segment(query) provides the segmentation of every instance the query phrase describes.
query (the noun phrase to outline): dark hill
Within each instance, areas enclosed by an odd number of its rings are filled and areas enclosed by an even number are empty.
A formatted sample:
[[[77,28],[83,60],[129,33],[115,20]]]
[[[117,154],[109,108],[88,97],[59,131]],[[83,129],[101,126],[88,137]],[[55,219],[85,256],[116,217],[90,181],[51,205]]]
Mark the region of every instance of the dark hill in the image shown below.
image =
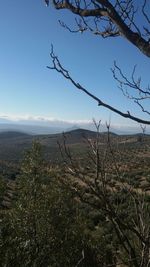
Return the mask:
[[[83,139],[86,138],[95,138],[96,136],[96,132],[84,129],[74,129],[76,130],[69,131],[65,133],[65,136],[69,138],[71,143],[74,142],[72,143],[76,142],[78,143],[83,142]]]
[[[22,158],[24,150],[29,149],[34,139],[40,142],[44,149],[46,157],[51,158],[54,162],[60,155],[58,147],[58,142],[63,143],[63,133],[56,134],[40,135],[31,135],[21,132],[12,131],[8,132],[9,131],[0,133],[0,160],[9,161],[20,161]],[[76,129],[71,131],[64,133],[66,142],[72,147],[70,148],[80,149],[80,151],[84,150],[86,143],[87,138],[92,140],[96,138],[97,133],[93,131],[82,129]],[[137,136],[135,135],[129,136],[125,136],[117,135],[113,133],[110,133],[111,141],[122,143],[129,143],[129,144],[137,142]],[[107,141],[107,133],[104,132],[99,134],[99,140],[101,144],[105,144]]]
[[[17,137],[21,138],[25,137],[29,137],[31,135],[22,132],[12,131],[3,131],[5,132],[1,132],[0,135],[0,139],[15,138],[19,138]]]
[[[9,131],[5,132],[1,132],[0,135],[0,160],[9,161],[17,161],[21,159],[22,151],[23,153],[24,149],[29,148],[31,145],[33,138],[33,137],[25,133],[13,131]]]
[[[58,142],[61,143],[63,142],[63,133],[59,134],[37,135],[29,135],[21,132],[9,131],[5,132],[0,133],[0,160],[9,161],[19,161],[22,159],[24,150],[28,149],[30,148],[33,141],[34,140],[38,140],[41,144],[43,147],[46,154],[46,157],[51,157],[53,161],[60,155],[58,147]],[[94,139],[96,136],[96,132],[83,129],[77,129],[65,133],[66,141],[69,145],[77,146],[76,145],[78,144],[82,150],[82,146],[85,140],[85,138]]]
[[[84,129],[76,129],[74,130],[68,131],[64,133],[59,134],[43,135],[37,136],[38,140],[44,144],[47,145],[55,145],[59,142],[62,142],[65,135],[65,137],[66,143],[71,144],[79,144],[84,142],[86,138],[87,139],[95,139],[97,134],[96,132]]]
[[[82,142],[87,140],[85,139],[95,139],[97,136],[97,132],[89,130],[83,129],[76,129],[65,133],[65,136],[68,138],[68,142],[71,143],[84,143]],[[100,142],[106,142],[107,140],[108,133],[106,132],[100,132],[99,134]],[[110,136],[113,138],[117,138],[118,135],[110,132]]]
[[[88,130],[80,128],[79,129],[75,129],[65,132],[68,133],[69,133],[73,135],[73,134],[77,135],[75,134],[79,135],[82,134],[80,135],[87,134],[85,135],[89,134],[89,135],[97,133],[94,131]]]

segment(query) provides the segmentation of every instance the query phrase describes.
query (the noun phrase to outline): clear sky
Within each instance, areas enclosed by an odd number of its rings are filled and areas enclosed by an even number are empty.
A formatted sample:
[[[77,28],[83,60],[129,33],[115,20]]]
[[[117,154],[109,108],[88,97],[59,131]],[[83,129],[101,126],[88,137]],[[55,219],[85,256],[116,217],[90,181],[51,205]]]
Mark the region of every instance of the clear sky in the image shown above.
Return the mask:
[[[137,74],[142,76],[144,85],[147,85],[149,76],[150,65],[150,61],[135,48],[125,40],[121,38],[104,39],[92,35],[88,33],[80,34],[71,34],[59,25],[58,19],[62,20],[70,25],[73,23],[73,16],[67,12],[54,10],[51,6],[47,8],[42,0],[14,0],[12,1],[0,0],[0,105],[0,115],[16,116],[20,117],[29,116],[35,117],[39,116],[52,118],[60,120],[89,120],[93,118],[105,121],[111,118],[112,124],[132,124],[132,122],[126,120],[110,112],[103,108],[99,108],[96,103],[81,92],[77,91],[72,85],[57,73],[46,68],[47,65],[51,65],[50,51],[51,43],[53,43],[55,52],[59,57],[64,66],[69,70],[72,76],[94,94],[100,97],[103,101],[108,103],[123,111],[131,110],[136,115],[140,114],[137,107],[132,105],[122,94],[117,87],[116,83],[113,79],[110,69],[113,65],[115,59],[125,72],[125,73],[130,74],[134,65],[137,64]]]

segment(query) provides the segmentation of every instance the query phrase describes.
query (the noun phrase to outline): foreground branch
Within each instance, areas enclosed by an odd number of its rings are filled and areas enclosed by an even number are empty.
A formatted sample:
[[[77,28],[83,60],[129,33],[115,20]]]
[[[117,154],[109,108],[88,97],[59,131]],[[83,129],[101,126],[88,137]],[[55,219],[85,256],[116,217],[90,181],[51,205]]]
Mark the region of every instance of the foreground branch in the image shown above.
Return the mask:
[[[122,71],[120,67],[119,68],[115,61],[114,64],[114,68],[112,69],[113,77],[117,82],[119,85],[119,90],[120,88],[124,96],[133,101],[139,106],[142,111],[143,112],[149,115],[150,115],[150,111],[149,110],[144,108],[144,101],[150,100],[150,87],[149,85],[145,88],[142,87],[141,82],[142,82],[141,77],[135,78],[135,74],[136,66],[134,66],[131,77],[131,79],[127,78],[127,77]],[[129,89],[131,90],[128,90]]]
[[[128,40],[128,41],[134,45],[144,54],[148,57],[150,57],[150,41],[149,43],[150,35],[150,30],[148,29],[150,25],[150,16],[146,13],[146,9],[148,1],[146,0],[139,4],[141,14],[146,21],[145,25],[143,25],[142,34],[141,31],[141,27],[137,25],[134,18],[137,13],[137,8],[133,0],[125,1],[120,1],[118,0],[114,1],[106,0],[84,1],[81,0],[77,1],[68,1],[70,0],[61,1],[57,0],[57,1],[53,0],[52,2],[54,6],[57,10],[64,9],[68,10],[72,13],[79,16],[82,20],[85,27],[80,27],[80,23],[77,23],[78,31],[82,31],[88,30],[95,34],[99,35],[103,37],[112,37],[121,36]],[[46,4],[48,5],[50,1],[49,0],[45,0]],[[91,21],[85,21],[88,17]],[[65,24],[61,24],[67,28],[69,28]],[[72,32],[77,32],[76,30]]]
[[[139,118],[132,115],[131,115],[129,111],[126,113],[123,112],[104,102],[99,98],[91,93],[86,89],[79,83],[74,80],[70,75],[68,71],[62,66],[58,58],[54,53],[53,48],[53,46],[52,46],[50,55],[52,59],[53,65],[52,67],[47,66],[48,69],[56,70],[58,72],[64,77],[70,81],[77,89],[82,91],[87,95],[93,99],[98,103],[98,106],[102,106],[108,109],[125,118],[130,119],[139,123],[150,125],[150,121]]]

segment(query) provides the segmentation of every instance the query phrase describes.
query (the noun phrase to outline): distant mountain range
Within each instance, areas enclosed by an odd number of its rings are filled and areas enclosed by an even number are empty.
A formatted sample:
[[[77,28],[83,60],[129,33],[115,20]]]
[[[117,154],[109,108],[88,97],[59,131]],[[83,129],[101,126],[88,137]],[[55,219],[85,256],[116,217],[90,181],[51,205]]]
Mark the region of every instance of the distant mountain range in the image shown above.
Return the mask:
[[[51,134],[60,133],[64,131],[66,129],[57,127],[51,127],[35,125],[18,124],[1,123],[0,124],[0,132],[7,132],[11,131],[17,132],[15,131],[26,133],[31,135],[42,134]]]
[[[33,140],[38,140],[41,144],[45,151],[45,155],[49,155],[49,158],[54,161],[60,158],[60,152],[58,146],[58,142],[63,144],[63,134],[61,133],[53,134],[49,134],[31,135],[23,132],[13,131],[0,132],[0,160],[9,161],[20,161],[22,158],[25,150],[30,148]],[[85,145],[87,145],[87,141],[95,139],[97,134],[97,132],[84,129],[74,129],[65,133],[67,143],[71,146],[72,149],[79,147],[80,151],[84,150]],[[138,141],[137,135],[118,135],[112,132],[110,133],[112,140],[119,142],[129,142],[133,143]],[[100,143],[104,145],[107,141],[107,132],[100,133]],[[150,140],[150,136],[147,136],[148,140]]]
[[[17,131],[25,133],[32,135],[51,134],[61,133],[64,132],[74,130],[81,128],[83,129],[95,131],[95,127],[93,123],[94,122],[86,121],[78,121],[77,123],[65,121],[57,120],[46,120],[38,118],[37,120],[32,119],[28,120],[12,120],[0,117],[0,132]],[[140,126],[121,126],[123,127],[117,126],[113,126],[112,124],[111,128],[111,131],[117,134],[134,134],[140,132],[142,132]],[[100,130],[101,132],[105,132],[107,130],[105,124],[101,124]],[[150,134],[150,127],[147,127],[146,133]]]

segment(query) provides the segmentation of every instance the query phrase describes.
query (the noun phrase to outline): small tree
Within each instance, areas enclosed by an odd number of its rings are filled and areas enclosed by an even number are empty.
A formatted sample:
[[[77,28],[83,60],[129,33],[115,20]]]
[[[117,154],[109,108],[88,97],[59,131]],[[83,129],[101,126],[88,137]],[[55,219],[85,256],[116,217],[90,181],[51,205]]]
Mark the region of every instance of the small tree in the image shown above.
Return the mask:
[[[98,266],[95,253],[90,240],[85,230],[86,224],[84,217],[81,216],[78,203],[75,199],[73,194],[64,183],[60,182],[61,178],[60,173],[53,168],[49,168],[42,158],[41,153],[41,147],[36,141],[29,152],[27,152],[21,168],[21,172],[16,181],[17,185],[17,197],[12,208],[6,212],[2,222],[3,225],[1,235],[1,259],[0,263],[4,266],[18,267],[43,266],[58,267],[62,266],[66,267],[79,266],[83,267]],[[88,255],[90,252],[90,258]]]

